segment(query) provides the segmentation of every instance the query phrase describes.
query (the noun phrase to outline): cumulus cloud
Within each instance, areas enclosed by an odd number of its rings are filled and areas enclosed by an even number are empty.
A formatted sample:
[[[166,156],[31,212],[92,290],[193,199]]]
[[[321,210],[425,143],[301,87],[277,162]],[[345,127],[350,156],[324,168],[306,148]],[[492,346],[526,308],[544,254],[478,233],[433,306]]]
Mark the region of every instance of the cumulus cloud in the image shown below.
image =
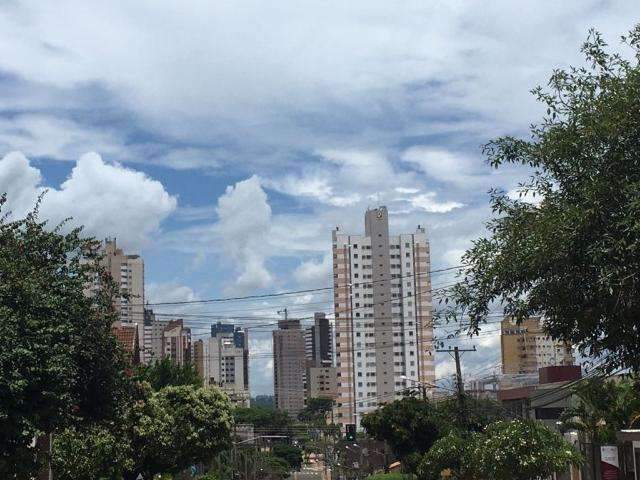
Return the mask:
[[[411,197],[409,201],[412,206],[430,213],[446,213],[452,210],[463,207],[465,204],[453,201],[448,201],[440,202],[436,200],[436,192],[428,192]]]
[[[293,277],[300,286],[312,288],[329,285],[331,277],[332,267],[332,258],[330,254],[325,254],[320,261],[313,259],[300,263],[293,272]]]
[[[177,200],[166,191],[161,183],[148,177],[144,173],[129,169],[117,164],[107,164],[97,153],[88,153],[80,157],[67,179],[57,188],[49,188],[40,210],[42,217],[57,223],[68,217],[73,217],[71,225],[84,225],[85,233],[101,238],[114,235],[122,245],[134,249],[139,248],[149,240],[150,236],[159,230],[161,222],[176,209]],[[36,199],[45,189],[40,171],[31,165],[28,159],[20,152],[11,152],[0,160],[0,191],[8,193],[8,207],[17,216],[23,215],[32,208]]]
[[[253,176],[245,180],[239,182],[232,186],[228,186],[225,192],[218,200],[216,211],[218,215],[218,221],[215,230],[222,244],[223,251],[228,254],[234,263],[237,274],[233,290],[237,292],[247,292],[269,286],[273,279],[265,264],[266,254],[264,246],[268,245],[271,228],[271,209],[266,194],[262,188],[258,176]]]

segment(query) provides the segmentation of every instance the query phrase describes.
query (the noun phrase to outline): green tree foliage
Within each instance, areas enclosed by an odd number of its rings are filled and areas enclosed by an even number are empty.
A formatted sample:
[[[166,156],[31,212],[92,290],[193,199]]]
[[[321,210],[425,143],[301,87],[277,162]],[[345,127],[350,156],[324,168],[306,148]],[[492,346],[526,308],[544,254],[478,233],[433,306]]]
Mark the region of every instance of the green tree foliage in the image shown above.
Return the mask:
[[[177,473],[193,464],[211,460],[217,452],[229,447],[231,439],[231,406],[227,396],[215,388],[203,388],[190,385],[166,387],[156,393],[149,388],[139,390],[120,422],[84,429],[70,429],[57,436],[54,445],[54,470],[56,478],[67,480],[99,478],[134,480],[140,472],[147,478],[159,473]]]
[[[283,460],[287,463],[291,470],[299,470],[302,465],[303,458],[301,449],[293,445],[278,443],[273,446],[271,451],[272,455]]]
[[[328,398],[310,398],[306,406],[298,415],[299,420],[308,423],[326,425],[326,416],[331,411],[333,404],[333,400]]]
[[[164,358],[157,361],[150,365],[140,365],[137,369],[136,375],[140,380],[148,382],[154,390],[160,390],[165,387],[170,386],[191,385],[202,386],[203,382],[193,364],[189,363],[182,365],[176,364],[172,358]]]
[[[31,478],[36,470],[35,449],[31,447],[32,438],[59,430],[79,421],[103,420],[118,415],[119,400],[125,390],[124,359],[110,330],[115,317],[112,305],[113,285],[107,275],[98,265],[95,253],[97,244],[94,240],[83,238],[79,228],[64,234],[62,226],[51,229],[43,222],[39,221],[37,208],[24,219],[11,220],[2,209],[7,197],[0,198],[0,478]],[[92,298],[84,295],[85,285],[96,278],[100,279],[101,287]]]
[[[362,423],[367,433],[376,439],[387,442],[408,471],[414,471],[421,455],[428,451],[435,441],[451,432],[460,433],[484,431],[488,425],[505,418],[505,412],[501,405],[489,399],[477,399],[470,397],[465,398],[465,422],[461,425],[457,397],[450,397],[436,404],[414,397],[408,397],[388,404],[364,417]]]
[[[435,442],[423,458],[418,468],[417,476],[419,480],[441,480],[442,476],[442,472],[447,471],[448,477],[452,480],[472,479],[469,462],[470,446],[473,442],[471,438],[465,438],[457,433],[451,433],[439,439]]]
[[[506,418],[506,412],[503,406],[496,401],[489,399],[477,398],[469,396],[465,396],[464,403],[464,423],[461,423],[460,406],[459,402],[456,396],[451,396],[439,402],[436,404],[438,414],[440,418],[443,432],[447,432],[453,430],[462,431],[481,432],[485,430],[488,425],[495,422]]]
[[[85,427],[73,427],[55,435],[52,461],[56,477],[62,480],[93,480],[97,479],[120,480],[124,472],[131,470],[133,466],[130,444],[127,439],[117,435],[111,430],[102,426],[93,425]]]
[[[588,356],[608,356],[608,369],[624,366],[640,370],[640,213],[640,25],[622,40],[630,51],[630,61],[617,54],[607,53],[606,44],[598,33],[592,31],[583,47],[587,66],[554,71],[547,89],[538,88],[533,92],[546,108],[547,113],[539,125],[533,126],[529,140],[507,136],[493,140],[484,147],[489,163],[496,168],[506,164],[523,165],[531,170],[531,178],[521,184],[521,194],[541,200],[537,203],[511,198],[503,191],[491,191],[491,206],[496,216],[487,224],[489,236],[476,240],[462,259],[468,269],[449,297],[449,317],[459,319],[463,316],[471,322],[470,331],[477,333],[496,301],[503,305],[504,313],[520,320],[535,314],[545,315],[548,332],[555,338],[571,342]]]
[[[533,421],[515,420],[497,422],[489,426],[485,433],[474,433],[464,436],[452,434],[439,439],[424,457],[418,470],[418,480],[435,480],[441,478],[441,472],[447,469],[451,479],[533,480],[551,477],[553,473],[562,473],[567,471],[571,465],[580,465],[583,460],[580,454],[558,434],[539,422]]]
[[[258,406],[254,406],[246,408],[236,408],[233,413],[236,424],[251,424],[266,435],[271,435],[280,434],[287,431],[292,424],[291,418],[284,412],[273,408]]]
[[[636,412],[640,412],[640,381],[636,378],[612,379],[608,380],[601,377],[595,377],[580,382],[573,389],[576,399],[575,405],[565,410],[562,415],[563,429],[574,429],[585,433],[590,440],[597,444],[615,443],[617,430],[634,427]]]
[[[421,454],[425,453],[438,438],[441,434],[440,418],[434,404],[414,397],[408,397],[390,403],[364,416],[361,423],[367,433],[377,440],[386,441],[394,453],[410,471],[414,469],[418,462]]]

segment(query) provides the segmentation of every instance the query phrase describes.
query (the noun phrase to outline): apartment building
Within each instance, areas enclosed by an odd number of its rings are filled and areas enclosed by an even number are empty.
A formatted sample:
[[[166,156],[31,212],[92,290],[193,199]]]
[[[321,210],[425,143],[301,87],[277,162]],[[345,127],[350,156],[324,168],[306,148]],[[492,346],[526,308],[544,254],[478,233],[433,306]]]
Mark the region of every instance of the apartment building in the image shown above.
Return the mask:
[[[305,378],[306,392],[306,398],[307,402],[311,398],[329,398],[334,399],[336,395],[336,368],[332,365],[333,349],[332,325],[324,312],[318,312],[314,314],[314,324],[305,330],[305,352],[307,360],[307,366]]]
[[[152,309],[144,309],[144,330],[142,356],[144,363],[150,364],[163,358],[164,352],[164,331],[169,324],[169,320],[163,320],[157,319]]]
[[[337,392],[335,421],[342,424],[359,424],[363,415],[381,404],[398,398],[405,389],[416,382],[428,385],[435,381],[431,285],[430,276],[430,251],[425,229],[419,226],[414,233],[390,235],[388,211],[385,206],[365,211],[365,235],[347,233],[337,228],[332,232],[335,317],[335,353],[337,373]]]
[[[171,358],[177,365],[184,365],[190,363],[192,359],[191,329],[185,327],[182,319],[169,321],[163,332],[163,358]]]
[[[501,321],[501,339],[502,373],[506,375],[524,375],[537,376],[540,368],[555,366],[566,366],[573,365],[575,361],[571,345],[563,342],[555,341],[544,332],[544,321],[539,317],[533,317],[526,319],[518,325],[513,319],[507,317]]]
[[[278,322],[278,329],[273,331],[274,377],[274,392],[276,408],[285,411],[294,417],[305,407],[305,378],[307,361],[305,347],[305,333],[301,328],[299,320],[286,319]]]
[[[194,342],[194,361],[198,372],[203,379],[204,385],[215,385],[225,391],[236,405],[248,407],[250,398],[249,389],[248,342],[247,331],[230,324],[217,323],[211,326],[211,337]]]

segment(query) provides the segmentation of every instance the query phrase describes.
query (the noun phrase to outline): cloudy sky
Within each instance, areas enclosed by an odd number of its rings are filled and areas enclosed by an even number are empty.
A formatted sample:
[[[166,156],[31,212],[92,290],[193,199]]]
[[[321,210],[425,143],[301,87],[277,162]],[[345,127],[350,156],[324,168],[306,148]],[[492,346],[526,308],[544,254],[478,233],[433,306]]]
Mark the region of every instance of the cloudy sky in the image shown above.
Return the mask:
[[[29,210],[38,194],[48,188],[41,214],[53,222],[71,216],[95,237],[115,236],[127,251],[145,256],[147,299],[153,302],[203,299],[329,286],[331,229],[338,225],[357,234],[363,230],[363,211],[369,206],[388,205],[393,232],[411,231],[419,224],[427,226],[433,253],[433,269],[455,265],[472,238],[483,234],[483,222],[488,218],[487,191],[491,186],[513,191],[526,172],[510,169],[492,171],[484,162],[480,146],[491,138],[506,134],[526,136],[528,124],[539,120],[543,112],[528,90],[545,82],[553,69],[583,62],[578,50],[590,27],[598,28],[617,50],[618,38],[640,20],[640,3],[631,1],[333,1],[311,2],[216,1],[169,2],[158,0],[93,2],[59,0],[55,2],[0,1],[0,190],[8,193],[9,205],[16,216]],[[330,296],[318,294],[259,301],[182,307],[174,313],[205,314],[212,317],[189,317],[199,333],[215,315],[235,316],[248,325],[267,324],[253,332],[252,393],[268,393],[272,390],[269,324],[285,306],[300,316],[331,307]],[[498,339],[491,331],[475,341],[453,340],[450,345],[478,345],[480,352],[466,357],[470,377],[496,365],[499,360]],[[449,357],[437,357],[439,377],[453,372]],[[452,275],[433,276],[434,287],[452,282]]]

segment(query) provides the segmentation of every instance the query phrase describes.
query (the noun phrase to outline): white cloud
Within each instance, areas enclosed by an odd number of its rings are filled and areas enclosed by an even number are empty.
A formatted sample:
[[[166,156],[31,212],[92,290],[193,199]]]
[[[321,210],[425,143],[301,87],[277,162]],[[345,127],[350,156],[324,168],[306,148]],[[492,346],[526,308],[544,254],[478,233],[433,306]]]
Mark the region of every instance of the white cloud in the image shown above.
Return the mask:
[[[238,275],[232,290],[236,292],[247,292],[269,286],[273,279],[265,264],[266,255],[265,246],[268,242],[271,229],[271,208],[268,202],[267,195],[261,187],[259,178],[254,176],[232,186],[228,186],[224,194],[218,199],[217,212],[219,219],[215,227],[215,231],[222,244],[222,249],[233,260]]]
[[[436,194],[433,192],[427,192],[410,198],[410,202],[412,206],[430,213],[446,213],[458,208],[462,208],[464,204],[458,202],[450,201],[440,202],[436,200]]]
[[[403,152],[402,159],[406,162],[416,165],[429,177],[442,182],[455,184],[470,187],[477,187],[479,183],[486,180],[477,174],[482,164],[482,160],[474,161],[462,154],[457,154],[442,148],[422,146],[414,146]],[[490,169],[485,166],[485,175],[490,173]]]
[[[123,246],[133,249],[139,248],[147,242],[151,236],[159,230],[161,222],[176,209],[177,199],[167,193],[162,184],[137,171],[125,168],[121,165],[105,163],[100,156],[94,153],[87,153],[79,159],[66,180],[57,188],[50,188],[43,201],[40,212],[43,217],[56,224],[68,217],[73,217],[71,225],[83,225],[86,233],[101,238],[114,235]],[[8,193],[8,206],[16,216],[23,215],[33,207],[36,197],[45,190],[40,172],[30,164],[28,159],[21,152],[12,152],[0,160],[0,190]]]
[[[297,266],[293,273],[293,276],[299,286],[311,288],[330,285],[332,266],[332,258],[330,254],[325,254],[320,262],[313,259],[303,262]]]

